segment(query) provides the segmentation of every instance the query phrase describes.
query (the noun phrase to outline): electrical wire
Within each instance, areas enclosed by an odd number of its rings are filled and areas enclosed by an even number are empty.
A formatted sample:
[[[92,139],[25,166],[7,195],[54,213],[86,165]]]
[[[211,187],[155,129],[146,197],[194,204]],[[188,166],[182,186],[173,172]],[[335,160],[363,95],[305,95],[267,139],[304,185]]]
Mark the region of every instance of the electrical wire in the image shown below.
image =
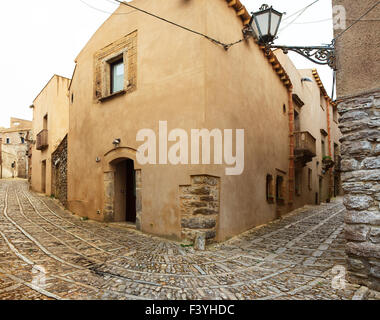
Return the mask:
[[[320,0],[318,0],[314,1],[314,2],[299,10],[288,16],[283,19],[282,20],[282,21],[286,21],[292,17],[298,14],[306,9],[310,6],[311,6],[315,3],[319,1]]]
[[[331,18],[327,18],[325,19],[313,21],[299,22],[298,22],[293,23],[299,25],[308,24],[313,24],[325,22],[334,20]]]
[[[307,6],[305,8],[301,9],[299,14],[288,24],[286,25],[282,28],[281,28],[279,32],[281,32],[286,29],[296,21],[300,16],[304,14],[307,10],[308,9],[316,3],[320,1],[321,0],[317,0],[311,3]]]
[[[297,22],[293,23],[297,25],[309,24],[313,24],[320,23],[324,22],[333,21],[333,18],[327,18],[325,19],[313,21]],[[362,19],[359,21],[364,22],[375,22],[380,21],[380,19]],[[353,19],[345,19],[348,21],[356,21]]]
[[[105,14],[109,14],[109,15],[113,14],[118,15],[127,15],[137,11],[138,10],[134,10],[130,12],[123,13],[119,13],[109,12],[102,9],[96,7],[88,3],[83,0],[80,0],[81,2],[90,8],[103,13]],[[111,3],[116,4],[116,3],[110,0],[105,0]]]
[[[380,1],[377,1],[373,6],[364,13],[361,17],[356,20],[348,27],[344,30],[337,36],[333,39],[333,43],[338,39],[346,32],[350,29],[356,24],[360,21],[366,16],[380,4]]]
[[[213,38],[207,35],[184,26],[178,24],[172,21],[166,19],[142,9],[136,7],[128,3],[118,0],[114,0],[117,2],[124,5],[134,9],[148,15],[165,22],[170,24],[187,31],[203,37],[212,42],[223,47],[226,50],[235,45],[244,41],[246,39],[244,38],[243,38],[235,42],[227,44]]]

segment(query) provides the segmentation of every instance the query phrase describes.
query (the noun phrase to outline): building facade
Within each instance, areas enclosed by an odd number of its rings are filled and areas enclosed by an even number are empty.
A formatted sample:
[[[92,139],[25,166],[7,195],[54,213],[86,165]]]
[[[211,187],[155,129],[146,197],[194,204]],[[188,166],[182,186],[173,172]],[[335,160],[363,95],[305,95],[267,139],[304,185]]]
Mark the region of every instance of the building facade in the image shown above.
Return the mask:
[[[31,155],[31,187],[34,191],[51,196],[55,196],[64,203],[66,198],[64,185],[66,180],[66,158],[59,156],[65,154],[64,148],[67,149],[66,136],[68,132],[69,110],[69,105],[68,88],[71,80],[55,74],[43,89],[38,95],[31,106],[33,110],[33,142]]]
[[[380,58],[378,52],[380,41],[380,23],[378,19],[380,15],[380,6],[378,1],[372,0],[355,1],[345,0],[332,0],[337,12],[343,13],[346,23],[344,27],[336,26],[335,32],[337,55],[337,99],[340,117],[340,127],[343,134],[342,140],[342,185],[344,190],[346,211],[345,220],[347,262],[350,281],[364,285],[376,290],[380,290],[380,153],[380,77]],[[345,29],[355,23],[351,28]]]
[[[0,149],[1,153],[0,158],[0,178],[22,178],[24,179],[28,177],[29,160],[28,157],[28,142],[31,131],[32,123],[31,121],[15,118],[11,118],[10,123],[10,128],[0,128],[0,142],[1,146]]]
[[[128,222],[145,232],[170,238],[194,240],[197,234],[203,233],[208,241],[222,241],[256,226],[269,222],[306,203],[315,203],[315,194],[318,193],[317,203],[329,199],[329,189],[322,178],[322,190],[319,194],[319,171],[315,168],[312,191],[295,196],[295,181],[298,163],[295,158],[295,141],[300,136],[295,130],[295,99],[292,82],[276,55],[260,46],[251,37],[227,50],[213,42],[138,11],[121,5],[97,31],[77,57],[75,71],[69,89],[70,106],[67,156],[68,208],[78,215],[99,221]],[[250,16],[240,1],[195,1],[135,0],[134,5],[171,21],[186,21],[190,28],[230,44],[242,37],[242,28],[249,23]],[[326,133],[326,157],[330,155],[328,146],[333,144],[326,119],[321,117],[321,127]],[[201,149],[208,139],[215,144],[210,153],[202,149],[202,156],[193,158],[191,148]],[[312,74],[314,94],[320,96],[323,91],[318,79]],[[141,157],[141,144],[154,141],[155,147]],[[229,153],[228,146],[234,144],[243,129],[243,147],[236,147]],[[330,101],[324,92],[322,100],[324,109],[333,112],[333,108],[324,104]],[[316,141],[312,140],[309,146],[317,156]],[[244,165],[237,163],[237,156],[243,153]],[[141,163],[142,157],[149,163]],[[176,161],[167,161],[172,156]]]
[[[328,201],[333,197],[342,195],[339,166],[340,166],[340,142],[341,134],[338,125],[339,116],[337,106],[328,95],[319,76],[318,72],[314,69],[298,70],[288,56],[280,50],[276,50],[275,54],[288,74],[293,84],[294,118],[295,144],[295,188],[294,203],[296,208],[306,204],[317,204]]]

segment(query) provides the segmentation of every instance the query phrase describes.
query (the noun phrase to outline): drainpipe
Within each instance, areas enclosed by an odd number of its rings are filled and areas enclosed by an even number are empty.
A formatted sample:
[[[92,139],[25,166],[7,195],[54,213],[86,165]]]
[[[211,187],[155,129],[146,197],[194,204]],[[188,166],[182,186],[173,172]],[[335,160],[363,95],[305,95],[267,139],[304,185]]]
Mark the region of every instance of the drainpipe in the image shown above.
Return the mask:
[[[0,179],[2,179],[2,138],[0,138]]]
[[[295,167],[294,158],[295,160],[294,151],[295,146],[294,127],[294,110],[293,99],[292,95],[293,89],[292,87],[289,87],[288,91],[289,113],[288,112],[289,118],[289,197],[288,204],[290,208],[293,206],[294,185],[295,173]]]
[[[331,133],[330,106],[330,101],[327,97],[326,102],[327,100],[327,109],[326,107],[327,113],[327,119],[328,139],[328,145],[329,143],[328,149],[329,155],[332,160],[332,144]],[[332,196],[333,184],[333,168],[330,168],[329,171],[329,198],[333,197]]]

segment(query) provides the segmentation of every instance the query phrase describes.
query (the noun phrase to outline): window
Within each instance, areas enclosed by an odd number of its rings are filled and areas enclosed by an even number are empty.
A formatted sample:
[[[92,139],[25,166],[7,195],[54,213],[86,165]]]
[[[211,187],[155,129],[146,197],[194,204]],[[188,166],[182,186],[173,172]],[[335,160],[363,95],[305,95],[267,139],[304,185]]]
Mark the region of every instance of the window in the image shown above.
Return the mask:
[[[269,203],[273,203],[274,201],[274,186],[273,179],[272,175],[267,175],[266,180],[266,198]]]
[[[300,196],[302,192],[302,169],[296,169],[295,172],[295,191],[297,196]]]
[[[312,190],[312,169],[309,168],[308,171],[308,189],[311,190]]]
[[[111,94],[121,91],[124,89],[124,65],[123,58],[120,59],[110,64],[111,76]]]
[[[24,144],[25,142],[25,140],[22,136],[21,138],[21,143]]]
[[[325,142],[325,138],[323,137],[322,136],[321,145],[322,159],[326,156]]]
[[[129,94],[137,89],[137,31],[135,31],[107,45],[103,48],[97,51],[94,56],[94,75],[93,98],[98,102],[104,102],[121,96],[125,94]]]
[[[333,107],[333,121],[336,123],[338,123],[338,112],[337,107]]]
[[[48,114],[46,114],[43,119],[43,130],[47,130],[48,128]]]
[[[6,144],[10,144],[10,138],[6,138]]]
[[[287,109],[285,104],[283,104],[283,113],[286,114]]]
[[[300,122],[300,118],[299,114],[295,109],[294,114],[294,131],[296,132],[300,132],[301,130]]]
[[[277,176],[276,181],[276,201],[281,204],[284,202],[284,189],[283,191],[284,185],[284,180],[282,176]]]
[[[322,94],[321,92],[320,97],[320,105],[323,110],[325,110],[325,101],[326,103],[325,98]]]

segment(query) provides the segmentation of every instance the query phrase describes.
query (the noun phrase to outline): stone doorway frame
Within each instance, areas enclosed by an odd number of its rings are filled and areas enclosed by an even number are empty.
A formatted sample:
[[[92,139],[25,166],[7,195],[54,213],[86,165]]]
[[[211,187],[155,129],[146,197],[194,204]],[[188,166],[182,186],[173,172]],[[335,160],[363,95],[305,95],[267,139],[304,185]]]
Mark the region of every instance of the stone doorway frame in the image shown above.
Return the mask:
[[[142,170],[136,159],[137,150],[129,147],[118,147],[109,151],[104,155],[103,166],[103,186],[104,190],[103,195],[103,217],[105,222],[114,222],[115,216],[114,208],[115,204],[115,168],[114,163],[120,160],[125,160],[129,159],[134,161],[134,169],[136,173],[136,229],[142,231]]]

